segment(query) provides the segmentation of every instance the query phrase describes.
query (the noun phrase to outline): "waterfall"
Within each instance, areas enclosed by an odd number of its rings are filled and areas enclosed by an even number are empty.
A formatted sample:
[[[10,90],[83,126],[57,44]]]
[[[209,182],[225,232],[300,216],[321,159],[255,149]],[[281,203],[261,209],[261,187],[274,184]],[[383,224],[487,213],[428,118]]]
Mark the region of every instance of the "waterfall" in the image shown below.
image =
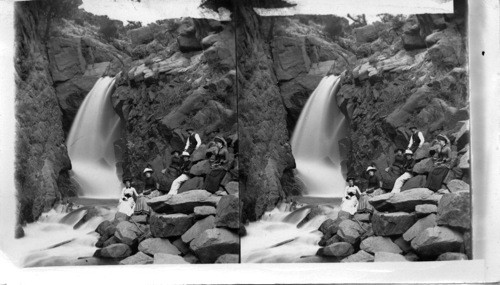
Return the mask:
[[[82,191],[81,195],[87,197],[118,197],[121,185],[117,175],[116,162],[114,151],[114,141],[118,139],[120,134],[121,124],[119,116],[113,110],[110,98],[115,82],[115,78],[105,77],[99,79],[86,97],[79,109],[70,131],[67,141],[68,150],[72,165],[72,170],[73,176],[80,186]]]
[[[340,77],[332,75],[324,77],[309,98],[300,116],[296,126],[291,140],[292,150],[296,161],[298,176],[304,183],[307,189],[307,195],[313,196],[330,197],[338,197],[342,196],[345,183],[340,164],[341,158],[338,143],[339,138],[345,137],[347,131],[344,117],[337,105],[335,95],[339,88]]]

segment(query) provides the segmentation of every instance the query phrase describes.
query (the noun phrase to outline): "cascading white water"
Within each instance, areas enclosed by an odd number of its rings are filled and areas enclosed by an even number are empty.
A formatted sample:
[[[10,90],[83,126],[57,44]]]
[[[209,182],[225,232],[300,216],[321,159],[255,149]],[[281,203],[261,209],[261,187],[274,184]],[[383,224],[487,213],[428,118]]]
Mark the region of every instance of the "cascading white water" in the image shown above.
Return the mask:
[[[325,219],[331,218],[335,219],[338,212],[339,198],[333,202],[331,197],[342,197],[345,184],[340,165],[341,158],[338,144],[338,140],[344,137],[347,131],[343,115],[336,104],[335,95],[339,87],[340,77],[334,76],[326,76],[322,80],[309,98],[300,116],[292,137],[291,144],[296,163],[299,178],[304,182],[308,196],[321,197],[330,206],[322,215],[318,215],[308,222],[302,222],[310,210],[307,206],[293,212],[277,208],[264,214],[260,221],[251,223],[246,227],[247,235],[241,239],[241,258],[244,263],[261,262],[273,263],[278,262],[302,262],[304,256],[314,256],[320,247],[318,243],[323,235],[317,229]]]
[[[113,142],[119,137],[120,125],[121,124],[119,116],[115,113],[112,107],[110,97],[116,79],[108,77],[104,77],[99,79],[86,97],[79,109],[70,131],[67,141],[68,150],[72,165],[72,173],[82,189],[81,195],[87,197],[94,197],[107,198],[118,197],[121,185],[117,175],[115,154]]]
[[[296,161],[298,176],[304,183],[306,187],[307,195],[313,196],[330,197],[342,197],[345,181],[342,173],[340,164],[341,158],[338,144],[338,140],[346,135],[346,129],[345,118],[336,104],[335,93],[339,90],[340,77],[332,75],[323,78],[308,100],[300,116],[292,136],[291,144],[293,153]]]

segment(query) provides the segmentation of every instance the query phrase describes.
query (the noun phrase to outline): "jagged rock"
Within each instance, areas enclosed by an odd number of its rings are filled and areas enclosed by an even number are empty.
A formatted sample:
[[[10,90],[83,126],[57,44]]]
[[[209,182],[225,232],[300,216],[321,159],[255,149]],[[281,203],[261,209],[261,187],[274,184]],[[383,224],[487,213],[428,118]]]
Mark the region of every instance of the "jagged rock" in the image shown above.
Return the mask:
[[[347,242],[353,244],[357,243],[359,241],[360,237],[365,231],[360,225],[360,224],[351,220],[344,220],[339,224],[337,234],[342,240]]]
[[[322,252],[322,255],[331,256],[341,257],[345,257],[350,255],[354,253],[354,249],[350,243],[344,242],[339,242],[330,245],[324,248]]]
[[[374,260],[374,256],[370,254],[363,250],[361,250],[356,253],[349,256],[341,260],[341,262],[345,263],[354,262],[373,262]]]
[[[48,51],[51,75],[55,82],[63,82],[74,77],[74,76],[83,74],[85,70],[86,64],[85,60],[82,54],[81,41],[81,37],[52,37],[48,43]]]
[[[410,242],[417,236],[426,229],[429,228],[435,227],[437,225],[436,220],[436,216],[435,214],[431,214],[421,219],[420,219],[403,234],[403,239],[408,242]]]
[[[415,211],[417,215],[417,216],[422,217],[420,216],[425,216],[430,214],[437,213],[437,206],[432,204],[421,204],[423,205],[418,205],[415,207]]]
[[[321,237],[323,238],[319,241],[318,245],[323,246],[328,246],[334,243],[342,242],[343,240],[336,234],[327,239],[327,236]]]
[[[239,254],[239,237],[234,233],[228,230],[220,228],[216,228],[214,229],[210,229],[205,231],[199,236],[192,241],[190,245],[191,250],[197,255],[202,263],[212,263],[216,261],[219,257],[225,254]]]
[[[411,244],[405,240],[404,239],[401,235],[400,237],[399,237],[393,241],[404,253],[408,253],[408,252],[412,251]]]
[[[443,253],[448,252],[455,252],[459,251],[463,245],[463,236],[458,232],[448,228],[444,227],[436,226],[437,227],[428,228],[415,237],[411,242],[412,248],[420,255],[430,257],[434,256],[438,256]]]
[[[465,182],[461,180],[455,179],[447,183],[447,187],[450,191],[452,193],[466,191],[464,192],[469,192],[470,190],[470,185]]]
[[[390,193],[379,195],[369,199],[369,203],[376,209],[379,211],[402,211],[410,213],[414,211],[416,205],[427,204],[433,204],[437,205],[442,195],[436,194],[430,190],[426,188],[415,188],[417,189],[412,189],[398,193]]]
[[[148,220],[148,216],[146,215],[135,215],[135,214],[130,217],[130,221],[133,222],[142,224],[146,224]]]
[[[305,37],[288,37],[283,36],[279,37],[275,37],[271,45],[274,59],[274,67],[278,81],[286,81],[291,79],[302,73],[306,73],[309,71],[311,63],[306,51]]]
[[[169,213],[183,213],[188,214],[193,212],[194,207],[201,206],[216,206],[220,199],[220,198],[204,190],[192,190],[190,191],[171,196],[165,195],[153,198],[150,199],[147,203],[155,212],[168,214]]]
[[[114,234],[117,239],[122,243],[126,244],[132,247],[136,246],[138,242],[139,237],[146,231],[146,226],[143,226],[126,221],[122,221],[116,226],[116,230]]]
[[[356,220],[363,222],[369,222],[370,220],[370,213],[356,213],[353,218]]]
[[[417,261],[421,260],[420,259],[417,254],[413,252],[410,252],[404,255],[404,256],[407,261],[411,261],[412,262]]]
[[[177,255],[175,255],[164,253],[158,253],[154,255],[154,259],[153,263],[156,264],[190,264],[185,259]]]
[[[416,219],[415,215],[410,213],[402,212],[387,213],[375,212],[372,218],[372,225],[375,235],[383,236],[387,236],[403,234],[406,231],[415,223]]]
[[[186,232],[193,224],[193,216],[184,214],[155,214],[151,214],[150,221],[151,232],[154,237],[159,237],[164,238],[171,237],[180,236]]]
[[[106,247],[110,245],[120,243],[120,240],[113,235],[103,242],[102,247]]]
[[[206,155],[207,151],[208,148],[206,144],[201,144],[191,155],[190,157],[191,161],[196,162],[198,162],[206,159]]]
[[[454,252],[447,252],[440,255],[439,256],[436,260],[437,261],[442,261],[459,260],[468,260],[468,258],[466,254]]]
[[[179,238],[172,242],[172,244],[182,253],[180,254],[185,255],[191,252],[189,246],[183,242],[181,238]]]
[[[115,221],[121,222],[124,221],[128,221],[129,217],[129,216],[124,213],[120,212],[116,212],[115,217]]]
[[[237,254],[225,254],[221,256],[214,262],[217,263],[239,263],[239,255]]]
[[[116,243],[118,244],[113,244],[103,248],[97,251],[96,252],[94,256],[98,257],[119,259],[129,257],[132,253],[132,252],[131,248],[127,245],[122,243]]]
[[[463,230],[467,230],[471,228],[471,214],[470,210],[471,206],[470,196],[470,192],[458,192],[454,193],[445,194],[438,204],[437,225],[443,225]]]
[[[193,165],[190,170],[190,174],[197,176],[205,175],[209,174],[211,170],[211,166],[209,160],[203,160]]]
[[[432,158],[428,158],[424,159],[414,165],[413,172],[419,174],[425,174],[429,173],[433,170],[434,166],[434,164],[432,160]]]
[[[99,224],[95,231],[96,232],[101,236],[109,237],[115,233],[116,229],[116,225],[114,225],[111,221],[105,220]]]
[[[419,161],[430,156],[429,153],[431,146],[432,145],[428,142],[425,142],[421,147],[416,150],[413,157],[415,161]]]
[[[215,223],[217,227],[224,227],[234,229],[239,229],[239,198],[233,195],[229,195],[221,198],[217,206],[217,211],[215,219]]]
[[[394,253],[384,252],[377,252],[375,253],[374,262],[406,262],[408,261],[403,255]]]
[[[401,189],[401,191],[406,191],[411,189],[420,188],[425,188],[427,179],[425,175],[418,175],[411,178],[405,182]]]
[[[139,244],[138,250],[142,252],[151,256],[155,255],[157,253],[166,253],[171,254],[178,255],[181,253],[168,239],[156,238],[148,238],[150,239],[146,239]]]
[[[195,218],[199,219],[208,216],[217,214],[216,213],[216,208],[211,206],[198,206],[200,207],[195,207],[194,210]]]
[[[338,219],[334,220],[330,219],[326,219],[321,225],[320,224],[319,231],[323,233],[324,237],[326,237],[326,239],[328,239],[337,233],[337,232],[339,228],[339,224],[344,220]]]
[[[150,256],[142,252],[139,252],[134,255],[128,257],[124,259],[119,262],[120,265],[139,265],[152,264],[153,262],[153,258]]]
[[[193,190],[202,189],[204,184],[204,178],[202,177],[194,177],[184,182],[181,186],[178,191],[178,193],[182,193]]]
[[[179,46],[179,50],[184,53],[202,50],[202,47],[200,41],[194,36],[196,35],[181,35],[177,37],[177,41]]]
[[[231,195],[236,195],[236,197],[239,193],[239,183],[236,181],[230,181],[232,182],[228,182],[225,186],[226,191]]]
[[[374,237],[369,237],[363,240],[360,245],[360,249],[372,254],[377,252],[381,252],[402,253],[402,251],[390,238],[386,237],[376,236],[372,236]]]
[[[215,220],[214,216],[208,216],[202,220],[198,221],[187,231],[183,234],[181,238],[184,243],[188,244],[194,239],[203,233],[205,230],[214,228],[215,226]]]

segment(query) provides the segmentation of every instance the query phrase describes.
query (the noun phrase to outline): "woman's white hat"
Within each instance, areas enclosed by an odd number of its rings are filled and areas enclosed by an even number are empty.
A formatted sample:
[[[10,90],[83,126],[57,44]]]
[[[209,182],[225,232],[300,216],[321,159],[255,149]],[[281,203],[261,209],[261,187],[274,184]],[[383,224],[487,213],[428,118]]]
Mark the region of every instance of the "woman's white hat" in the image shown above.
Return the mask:
[[[154,169],[149,168],[145,168],[143,172],[144,173],[151,172],[152,174],[153,170]]]
[[[413,155],[413,152],[410,150],[408,148],[405,152],[405,154],[408,154]]]
[[[183,151],[181,156],[188,156],[189,157],[190,156],[189,152],[185,151]]]
[[[377,169],[375,167],[371,166],[369,166],[366,170],[365,172],[373,171],[377,171]]]

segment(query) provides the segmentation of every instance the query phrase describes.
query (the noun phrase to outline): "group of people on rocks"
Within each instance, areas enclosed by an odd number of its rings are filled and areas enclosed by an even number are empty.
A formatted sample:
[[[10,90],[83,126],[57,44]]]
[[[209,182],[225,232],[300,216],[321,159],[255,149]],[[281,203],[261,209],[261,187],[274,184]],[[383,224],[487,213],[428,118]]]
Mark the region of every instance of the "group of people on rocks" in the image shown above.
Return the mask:
[[[129,176],[122,179],[125,186],[122,190],[117,210],[129,216],[134,215],[149,215],[150,211],[147,201],[152,198],[165,194],[170,196],[177,195],[183,183],[193,177],[190,170],[194,162],[190,159],[192,154],[201,146],[202,142],[199,134],[195,132],[192,128],[185,130],[188,134],[183,152],[174,149],[171,153],[171,162],[169,166],[161,171],[164,176],[176,177],[171,183],[170,188],[167,193],[160,192],[160,184],[157,179],[153,175],[154,170],[151,165],[147,165],[143,172],[144,191],[138,193],[136,189],[131,186],[132,180]],[[219,185],[229,169],[235,165],[229,165],[229,153],[227,147],[227,143],[221,136],[217,136],[208,144],[205,157],[210,163],[210,172],[206,175],[203,189],[213,193],[219,190]],[[238,163],[233,160],[233,164]]]
[[[443,134],[439,134],[436,138],[435,143],[430,147],[428,156],[424,156],[417,161],[414,158],[414,154],[425,144],[425,139],[422,133],[414,126],[410,127],[411,134],[408,146],[406,150],[399,148],[395,150],[394,160],[392,164],[384,170],[388,176],[397,177],[393,182],[387,180],[383,181],[376,175],[377,169],[374,165],[369,165],[365,172],[366,173],[367,187],[363,192],[355,185],[356,177],[349,176],[346,180],[348,184],[345,189],[341,205],[341,210],[347,212],[352,215],[356,213],[373,213],[373,207],[369,204],[368,200],[373,197],[390,191],[392,193],[399,193],[405,183],[415,175],[414,170],[415,164],[427,157],[431,157],[433,165],[431,171],[427,174],[426,187],[434,191],[438,191],[453,165],[452,158],[452,152],[449,138]]]

